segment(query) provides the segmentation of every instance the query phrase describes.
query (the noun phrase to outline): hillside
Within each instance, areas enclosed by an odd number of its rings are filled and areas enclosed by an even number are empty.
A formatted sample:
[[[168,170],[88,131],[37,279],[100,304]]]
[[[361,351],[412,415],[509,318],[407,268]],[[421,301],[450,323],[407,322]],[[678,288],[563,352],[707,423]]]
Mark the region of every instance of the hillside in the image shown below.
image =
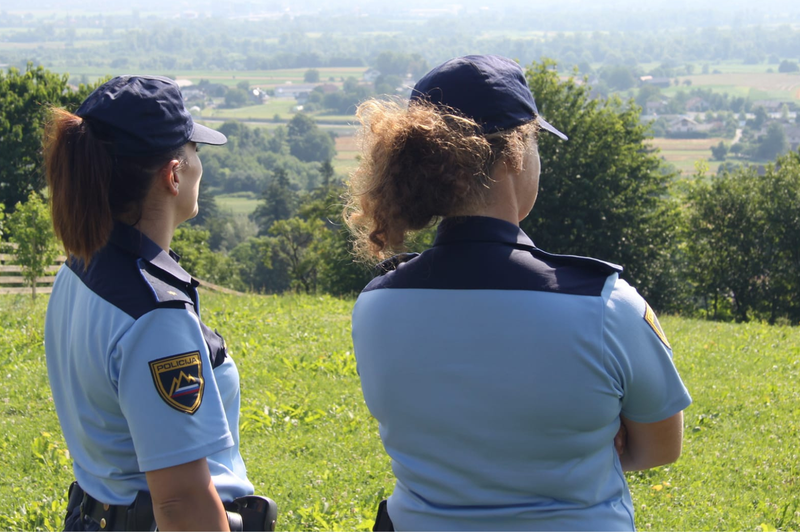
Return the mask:
[[[256,492],[269,495],[280,504],[279,530],[346,530],[370,528],[377,502],[391,491],[393,481],[388,460],[381,449],[376,424],[363,405],[350,340],[350,300],[310,296],[227,296],[204,293],[203,319],[225,336],[242,375],[242,449]],[[695,401],[687,411],[684,456],[674,465],[628,476],[637,512],[636,521],[639,530],[788,530],[800,528],[800,469],[797,448],[800,413],[800,329],[759,324],[724,324],[664,316],[661,321],[674,347],[676,363]],[[0,296],[0,375],[4,379],[0,404],[0,529],[53,529],[59,526],[72,473],[47,384],[42,332],[47,297],[39,297],[34,305],[27,296]]]

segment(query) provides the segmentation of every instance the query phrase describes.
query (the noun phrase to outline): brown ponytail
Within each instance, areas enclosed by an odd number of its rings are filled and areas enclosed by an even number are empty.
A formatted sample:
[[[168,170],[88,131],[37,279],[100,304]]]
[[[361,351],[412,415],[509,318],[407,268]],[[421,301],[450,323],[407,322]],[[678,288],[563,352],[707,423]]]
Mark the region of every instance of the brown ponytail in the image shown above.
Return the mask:
[[[536,135],[536,123],[528,123],[508,131],[484,136],[479,125],[454,111],[446,112],[425,101],[412,102],[407,109],[397,101],[371,100],[359,105],[357,115],[362,124],[360,135],[362,161],[351,177],[345,212],[345,221],[355,236],[355,252],[362,260],[380,259],[402,250],[407,232],[426,228],[441,217],[463,215],[484,201],[492,181],[491,175],[496,164],[504,164],[515,171],[521,169],[531,135]]]
[[[109,148],[101,141],[95,138],[88,125],[83,119],[62,109],[54,108],[45,129],[44,158],[54,231],[68,252],[88,263],[94,253],[106,244],[113,227],[113,218],[108,198],[113,163]]]
[[[172,159],[185,160],[183,148],[158,156],[136,157],[114,157],[113,142],[95,133],[89,122],[60,108],[52,108],[45,128],[44,145],[44,156],[51,211],[55,234],[63,243],[65,250],[88,265],[93,255],[107,243],[113,229],[114,220],[123,215],[141,216],[142,204],[159,170]]]

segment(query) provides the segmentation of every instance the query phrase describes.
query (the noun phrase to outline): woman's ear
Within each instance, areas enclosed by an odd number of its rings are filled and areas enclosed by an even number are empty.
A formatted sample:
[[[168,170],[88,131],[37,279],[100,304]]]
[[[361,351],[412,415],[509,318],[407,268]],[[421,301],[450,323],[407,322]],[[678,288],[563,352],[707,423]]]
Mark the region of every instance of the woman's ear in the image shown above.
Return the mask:
[[[177,170],[180,165],[180,161],[173,159],[166,164],[163,169],[160,176],[163,186],[174,196],[178,196],[180,185],[180,177]]]

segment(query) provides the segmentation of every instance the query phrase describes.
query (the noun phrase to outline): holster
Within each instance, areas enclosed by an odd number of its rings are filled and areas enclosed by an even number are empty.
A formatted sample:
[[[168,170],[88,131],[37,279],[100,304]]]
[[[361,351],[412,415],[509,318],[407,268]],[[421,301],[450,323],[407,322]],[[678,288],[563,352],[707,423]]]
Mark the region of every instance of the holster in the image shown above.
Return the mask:
[[[385,499],[380,502],[375,523],[373,527],[373,532],[394,532],[394,528],[393,523],[389,515],[387,505],[388,501]]]
[[[230,527],[232,532],[234,531],[234,525],[238,525],[236,517],[240,519],[242,528],[238,528],[235,530],[251,531],[274,531],[277,518],[277,505],[273,500],[267,497],[253,495],[240,497],[229,503],[225,503],[225,508],[228,513]],[[235,516],[232,521],[232,514]]]
[[[87,517],[97,523],[102,531],[157,531],[153,510],[152,499],[148,491],[139,491],[133,503],[128,506],[102,504],[84,491],[77,483],[73,482],[69,489],[68,516],[80,505],[81,520]],[[266,497],[252,495],[238,498],[224,505],[231,531],[274,531],[277,518],[277,506],[274,501]]]

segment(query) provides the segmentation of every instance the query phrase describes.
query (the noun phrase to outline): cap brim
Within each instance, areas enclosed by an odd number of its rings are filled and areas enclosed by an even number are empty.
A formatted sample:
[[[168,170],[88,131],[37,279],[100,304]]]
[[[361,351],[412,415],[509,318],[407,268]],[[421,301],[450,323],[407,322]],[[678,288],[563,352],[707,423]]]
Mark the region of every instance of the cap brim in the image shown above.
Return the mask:
[[[224,145],[227,141],[227,137],[223,134],[215,130],[197,123],[194,123],[194,128],[189,140],[196,143],[215,145]]]
[[[542,129],[546,130],[562,139],[562,140],[567,141],[568,137],[563,133],[550,124],[539,115],[537,115],[537,122]]]

